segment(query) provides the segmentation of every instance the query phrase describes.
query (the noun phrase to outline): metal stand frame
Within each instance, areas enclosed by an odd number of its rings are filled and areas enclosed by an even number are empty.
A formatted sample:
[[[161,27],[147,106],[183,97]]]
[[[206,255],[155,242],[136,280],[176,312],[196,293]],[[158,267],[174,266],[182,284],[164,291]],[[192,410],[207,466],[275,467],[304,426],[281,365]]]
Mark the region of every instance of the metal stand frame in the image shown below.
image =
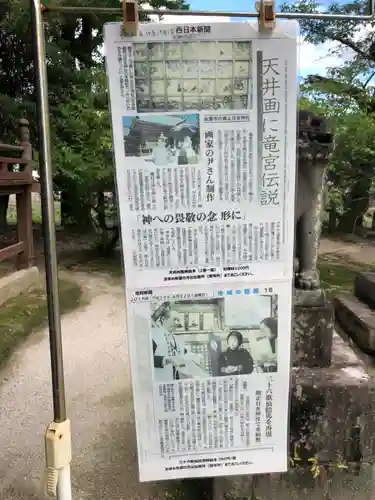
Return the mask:
[[[44,22],[44,13],[59,13],[77,15],[123,15],[123,8],[109,8],[53,6],[44,6],[40,0],[30,0],[31,9],[36,92],[39,129],[39,157],[44,245],[48,312],[54,419],[47,429],[46,438],[47,492],[59,500],[72,500],[70,471],[71,453],[70,423],[67,419],[65,396],[61,326],[58,291],[58,275],[52,171],[52,164],[47,75],[45,57]],[[335,20],[358,21],[374,21],[374,0],[369,1],[369,15],[342,15],[318,13],[276,13],[277,18],[301,20],[310,19],[329,21]],[[147,15],[207,16],[214,17],[259,18],[260,12],[226,12],[177,10],[145,9],[140,11]],[[263,6],[265,0],[261,0],[258,5]]]

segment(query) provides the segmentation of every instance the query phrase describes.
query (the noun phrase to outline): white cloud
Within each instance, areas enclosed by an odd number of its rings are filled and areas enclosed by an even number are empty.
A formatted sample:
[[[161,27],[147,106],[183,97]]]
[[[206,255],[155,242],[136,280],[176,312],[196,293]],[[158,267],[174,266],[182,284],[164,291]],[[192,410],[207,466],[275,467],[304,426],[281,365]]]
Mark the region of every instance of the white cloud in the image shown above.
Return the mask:
[[[370,33],[373,33],[375,29],[371,24],[367,23],[359,27],[354,34],[354,41],[362,41],[368,37]]]
[[[327,68],[339,66],[344,62],[344,59],[340,59],[339,55],[333,55],[329,53],[330,50],[335,48],[337,44],[331,42],[327,42],[323,44],[316,45],[306,42],[301,35],[299,38],[299,67],[300,75],[303,76],[307,74],[317,74],[322,75],[326,74]]]
[[[350,49],[345,47],[339,43],[330,41],[323,43],[325,44],[314,45],[305,41],[303,36],[299,36],[299,54],[300,72],[301,76],[305,76],[307,74],[316,74],[325,75],[327,71],[327,68],[337,67],[341,66],[344,62],[348,61],[353,58],[355,52]],[[366,24],[359,27],[354,33],[353,38],[354,42],[364,41],[374,29],[370,24]],[[340,49],[339,53],[331,54],[330,50]]]

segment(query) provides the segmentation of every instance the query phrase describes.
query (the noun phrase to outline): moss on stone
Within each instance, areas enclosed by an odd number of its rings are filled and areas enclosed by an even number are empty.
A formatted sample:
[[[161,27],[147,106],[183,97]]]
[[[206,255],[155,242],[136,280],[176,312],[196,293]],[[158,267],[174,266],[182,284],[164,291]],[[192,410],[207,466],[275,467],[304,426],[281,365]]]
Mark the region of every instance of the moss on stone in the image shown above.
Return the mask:
[[[327,256],[321,256],[319,260],[318,267],[320,272],[321,284],[322,288],[326,291],[327,297],[330,300],[339,293],[346,292],[353,292],[355,278],[358,272],[373,270],[373,267],[355,262],[339,257],[329,255]]]

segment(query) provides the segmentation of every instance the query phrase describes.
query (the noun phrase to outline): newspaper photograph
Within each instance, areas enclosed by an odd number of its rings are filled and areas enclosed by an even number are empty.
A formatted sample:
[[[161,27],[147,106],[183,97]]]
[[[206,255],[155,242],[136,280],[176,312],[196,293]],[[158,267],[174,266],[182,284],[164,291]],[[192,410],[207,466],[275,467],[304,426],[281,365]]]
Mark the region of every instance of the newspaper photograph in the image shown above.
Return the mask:
[[[277,372],[277,344],[278,322],[276,313],[277,307],[277,295],[245,295],[246,310],[243,298],[237,296],[235,301],[223,298],[192,300],[165,301],[160,304],[156,303],[152,304],[151,326],[154,369],[154,379],[158,382],[178,380],[182,378],[211,377],[234,375],[247,375],[256,372]],[[256,337],[252,337],[254,329],[258,332]]]
[[[215,284],[198,287],[192,285],[177,289],[173,287],[137,290],[128,292],[128,326],[131,357],[140,475],[141,481],[190,477],[279,472],[287,470],[288,420],[291,331],[291,298],[292,288],[290,282],[244,284],[238,281],[231,289]],[[277,414],[277,425],[273,424]]]
[[[105,26],[105,47],[110,98],[118,194],[126,274],[131,286],[172,286],[184,283],[206,284],[223,282],[291,278],[293,273],[294,209],[297,94],[297,24],[289,21],[279,24],[271,36],[263,39],[254,23],[191,24],[182,26],[164,24],[140,25],[140,35],[130,38],[122,37],[122,23],[110,23]]]
[[[124,148],[126,157],[139,157],[143,158],[145,162],[152,162],[152,165],[164,167],[183,165],[197,165],[200,161],[200,135],[199,114],[177,114],[171,115],[145,114],[140,117],[123,117],[124,133]],[[173,128],[173,133],[170,132],[171,128]]]

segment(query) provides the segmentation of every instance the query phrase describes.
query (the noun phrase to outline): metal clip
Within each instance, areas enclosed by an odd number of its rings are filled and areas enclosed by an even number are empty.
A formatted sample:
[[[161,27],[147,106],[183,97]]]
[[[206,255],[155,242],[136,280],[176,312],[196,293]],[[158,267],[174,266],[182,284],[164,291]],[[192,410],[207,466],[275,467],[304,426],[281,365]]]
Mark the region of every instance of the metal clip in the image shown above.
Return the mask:
[[[41,11],[43,15],[49,13],[49,9],[48,6],[41,3],[40,6]]]
[[[138,0],[122,0],[123,12],[123,31],[125,36],[130,36],[130,37],[138,35],[139,17],[138,4]]]
[[[255,3],[256,10],[258,13],[258,21],[259,31],[262,32],[272,31],[275,28],[276,24],[275,0],[260,0]]]

